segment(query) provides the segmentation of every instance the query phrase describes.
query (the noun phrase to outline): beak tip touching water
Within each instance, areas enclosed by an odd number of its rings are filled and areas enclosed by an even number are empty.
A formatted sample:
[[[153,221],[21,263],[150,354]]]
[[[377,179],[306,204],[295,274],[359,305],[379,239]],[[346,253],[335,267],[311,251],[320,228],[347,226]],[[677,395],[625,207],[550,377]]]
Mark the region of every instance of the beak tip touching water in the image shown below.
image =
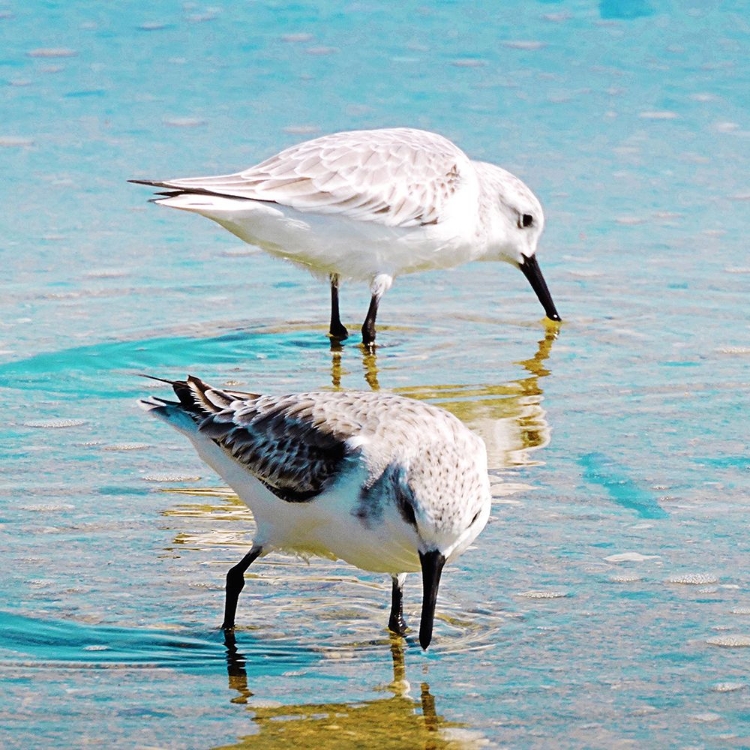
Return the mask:
[[[425,651],[431,642],[436,602],[441,574],[446,559],[437,549],[425,553],[419,552],[422,570],[423,588],[423,601],[419,635],[419,641],[422,648]]]
[[[548,318],[553,321],[560,322],[561,318],[557,311],[538,263],[535,256],[533,255],[528,257],[524,257],[519,266],[519,267],[529,282],[543,307]]]

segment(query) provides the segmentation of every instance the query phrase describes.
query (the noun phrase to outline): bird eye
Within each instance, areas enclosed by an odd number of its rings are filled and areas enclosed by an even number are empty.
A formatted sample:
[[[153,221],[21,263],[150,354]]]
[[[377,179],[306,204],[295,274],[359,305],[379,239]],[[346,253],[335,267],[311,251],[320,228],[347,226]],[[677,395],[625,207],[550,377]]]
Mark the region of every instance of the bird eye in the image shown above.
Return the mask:
[[[518,228],[527,228],[533,225],[534,221],[534,217],[530,214],[524,214],[519,217]]]

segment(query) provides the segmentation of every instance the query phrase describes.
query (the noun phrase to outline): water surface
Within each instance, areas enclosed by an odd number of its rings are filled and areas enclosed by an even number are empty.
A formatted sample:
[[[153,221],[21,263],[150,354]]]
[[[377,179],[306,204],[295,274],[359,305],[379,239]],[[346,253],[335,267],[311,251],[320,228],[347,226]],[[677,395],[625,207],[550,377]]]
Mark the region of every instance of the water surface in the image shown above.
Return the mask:
[[[5,747],[224,747],[263,746],[513,747],[747,746],[750,742],[747,398],[750,362],[748,228],[750,112],[748,2],[674,3],[658,0],[439,3],[424,7],[371,3],[128,4],[13,2],[0,2],[2,269],[0,364],[2,482],[0,486],[0,743]],[[190,372],[218,385],[274,392],[320,388],[386,388],[449,408],[488,441],[495,504],[490,524],[470,551],[444,574],[433,645],[424,655],[412,635],[401,645],[386,634],[389,583],[335,562],[271,556],[250,569],[239,608],[236,644],[219,634],[225,571],[248,550],[253,519],[180,437],[138,410],[137,397],[166,390],[138,373],[180,378]],[[548,219],[539,259],[564,322],[548,328],[523,277],[510,267],[480,265],[399,279],[382,303],[378,351],[364,356],[356,338],[332,352],[326,337],[328,291],[312,278],[241,243],[206,220],[156,208],[128,179],[234,171],[306,137],[342,129],[410,124],[442,132],[476,158],[492,160],[519,174],[540,196]],[[343,322],[356,331],[367,309],[367,289],[351,284],[342,289]],[[406,589],[406,619],[418,620],[421,587],[413,575]]]

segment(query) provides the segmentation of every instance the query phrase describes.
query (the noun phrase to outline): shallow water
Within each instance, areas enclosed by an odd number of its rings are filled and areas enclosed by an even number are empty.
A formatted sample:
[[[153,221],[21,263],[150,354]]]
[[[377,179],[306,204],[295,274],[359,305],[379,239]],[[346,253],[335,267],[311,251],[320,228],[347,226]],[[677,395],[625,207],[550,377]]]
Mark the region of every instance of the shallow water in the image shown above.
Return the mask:
[[[3,293],[0,299],[1,486],[0,493],[0,742],[3,746],[216,747],[271,746],[498,747],[750,746],[750,583],[747,524],[750,495],[747,419],[750,353],[747,240],[750,161],[750,4],[623,0],[411,5],[307,3],[211,6],[17,2],[0,2],[0,137]],[[432,648],[424,655],[412,634],[401,647],[385,631],[390,585],[342,564],[271,556],[249,570],[234,645],[219,634],[224,572],[246,552],[253,532],[251,515],[198,460],[186,442],[137,408],[137,397],[166,390],[136,375],[144,372],[172,378],[194,373],[215,384],[275,392],[321,388],[383,388],[444,405],[488,440],[495,503],[491,523],[464,557],[445,571]],[[303,273],[242,244],[206,220],[156,208],[127,178],[231,172],[305,137],[342,129],[406,124],[439,130],[475,157],[497,162],[519,174],[541,196],[548,221],[539,259],[564,323],[546,328],[535,296],[512,268],[484,264],[399,279],[383,301],[377,353],[363,356],[355,338],[333,353],[326,338],[328,290]],[[352,284],[342,290],[343,320],[355,331],[366,311],[367,289]],[[407,619],[417,620],[421,588],[413,575],[406,584]]]

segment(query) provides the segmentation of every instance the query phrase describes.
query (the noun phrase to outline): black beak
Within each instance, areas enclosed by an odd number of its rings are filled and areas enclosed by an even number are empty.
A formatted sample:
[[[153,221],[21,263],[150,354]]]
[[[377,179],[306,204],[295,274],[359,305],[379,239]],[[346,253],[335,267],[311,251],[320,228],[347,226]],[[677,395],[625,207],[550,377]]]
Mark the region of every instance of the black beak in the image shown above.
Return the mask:
[[[419,637],[420,644],[425,651],[431,642],[436,602],[441,574],[446,559],[437,549],[426,553],[419,552],[422,569],[423,591],[423,601]]]
[[[544,309],[548,318],[553,321],[560,321],[561,319],[557,311],[535,256],[524,257],[519,267],[531,285]]]

